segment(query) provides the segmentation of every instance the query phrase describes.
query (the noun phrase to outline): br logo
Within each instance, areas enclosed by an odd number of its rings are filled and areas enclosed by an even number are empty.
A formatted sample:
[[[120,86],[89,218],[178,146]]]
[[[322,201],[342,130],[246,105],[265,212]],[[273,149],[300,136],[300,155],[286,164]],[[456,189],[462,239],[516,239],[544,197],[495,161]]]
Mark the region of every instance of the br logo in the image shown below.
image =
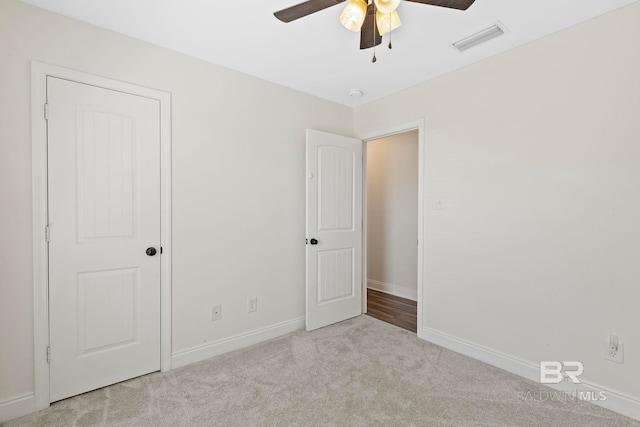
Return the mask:
[[[582,382],[577,378],[583,373],[584,369],[582,362],[577,361],[540,361],[540,383],[545,384],[558,384],[565,378],[572,381],[574,384],[578,384]]]

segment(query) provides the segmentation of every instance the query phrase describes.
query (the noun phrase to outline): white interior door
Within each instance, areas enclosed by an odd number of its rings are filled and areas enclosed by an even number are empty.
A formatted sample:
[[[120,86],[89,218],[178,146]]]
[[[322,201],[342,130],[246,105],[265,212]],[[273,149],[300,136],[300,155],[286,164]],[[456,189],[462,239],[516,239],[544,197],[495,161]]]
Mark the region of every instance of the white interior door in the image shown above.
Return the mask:
[[[48,127],[48,202],[50,230],[49,247],[49,294],[51,359],[50,364],[50,400],[55,401],[160,369],[160,114],[159,101],[139,96],[52,77],[47,77]],[[145,253],[148,247],[156,250],[155,255]]]
[[[362,311],[362,266],[362,141],[355,139],[308,129],[306,136],[306,165],[307,169],[306,200],[306,330],[312,330],[360,315]]]

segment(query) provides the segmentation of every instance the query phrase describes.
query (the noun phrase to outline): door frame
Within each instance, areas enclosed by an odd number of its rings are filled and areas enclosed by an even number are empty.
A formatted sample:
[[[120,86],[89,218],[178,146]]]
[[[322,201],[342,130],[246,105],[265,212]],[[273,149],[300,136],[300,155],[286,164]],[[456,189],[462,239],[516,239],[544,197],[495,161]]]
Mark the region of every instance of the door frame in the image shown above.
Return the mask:
[[[160,313],[160,361],[161,371],[168,371],[171,367],[171,273],[172,257],[171,234],[171,93],[140,86],[35,61],[31,61],[32,157],[33,247],[34,347],[34,373],[35,385],[34,394],[36,410],[44,409],[50,405],[49,363],[47,361],[47,348],[49,344],[49,314],[48,247],[45,230],[47,225],[48,190],[47,170],[48,166],[47,145],[47,122],[45,118],[45,106],[47,99],[47,77],[50,76],[158,100],[160,104],[161,198],[161,228],[160,243],[163,250],[161,258]]]
[[[371,141],[376,140],[411,131],[418,130],[418,225],[417,272],[417,336],[421,337],[423,298],[424,231],[424,179],[425,173],[424,169],[425,163],[424,157],[425,151],[424,118],[413,121],[371,132],[359,137],[363,142],[363,211],[362,216],[363,220],[362,267],[362,312],[364,315],[367,311],[367,285],[368,281],[367,268],[367,177],[367,143]]]

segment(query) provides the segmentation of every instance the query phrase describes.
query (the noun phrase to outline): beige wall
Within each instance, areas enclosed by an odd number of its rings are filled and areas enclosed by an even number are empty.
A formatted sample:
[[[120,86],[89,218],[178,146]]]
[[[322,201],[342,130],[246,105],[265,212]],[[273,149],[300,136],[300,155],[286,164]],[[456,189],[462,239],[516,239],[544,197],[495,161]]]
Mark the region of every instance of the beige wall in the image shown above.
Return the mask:
[[[425,231],[423,328],[446,334],[534,364],[542,360],[579,360],[585,364],[584,379],[640,400],[640,261],[640,24],[640,2],[355,110],[356,135],[364,135],[424,117],[425,123]],[[617,332],[625,345],[625,365],[604,361],[603,342],[610,332]],[[436,210],[435,201],[444,200],[445,210]]]
[[[418,187],[418,131],[410,131],[366,143],[367,166],[367,259],[368,287],[415,300],[417,289]]]
[[[0,0],[0,397],[0,401],[33,391],[32,257],[31,188],[30,60],[36,60],[170,92],[172,96],[173,176],[173,347],[176,351],[304,316],[304,153],[305,127],[348,135],[352,134],[353,110],[55,14],[12,0]],[[209,306],[222,303],[224,319],[214,324],[209,319]],[[257,295],[259,312],[246,314],[246,299]]]

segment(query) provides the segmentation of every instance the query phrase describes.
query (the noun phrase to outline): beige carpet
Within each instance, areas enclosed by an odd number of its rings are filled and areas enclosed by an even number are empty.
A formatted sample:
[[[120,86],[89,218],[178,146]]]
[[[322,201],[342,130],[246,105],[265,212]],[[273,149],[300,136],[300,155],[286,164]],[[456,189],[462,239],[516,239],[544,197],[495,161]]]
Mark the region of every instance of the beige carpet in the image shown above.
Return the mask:
[[[523,401],[520,397],[527,393],[551,391],[540,385],[418,339],[414,334],[365,315],[310,333],[300,331],[245,349],[227,354],[165,373],[155,373],[56,403],[46,410],[5,423],[7,427],[30,426],[386,426],[558,426],[567,427],[640,426],[637,422],[589,403],[577,401]]]

